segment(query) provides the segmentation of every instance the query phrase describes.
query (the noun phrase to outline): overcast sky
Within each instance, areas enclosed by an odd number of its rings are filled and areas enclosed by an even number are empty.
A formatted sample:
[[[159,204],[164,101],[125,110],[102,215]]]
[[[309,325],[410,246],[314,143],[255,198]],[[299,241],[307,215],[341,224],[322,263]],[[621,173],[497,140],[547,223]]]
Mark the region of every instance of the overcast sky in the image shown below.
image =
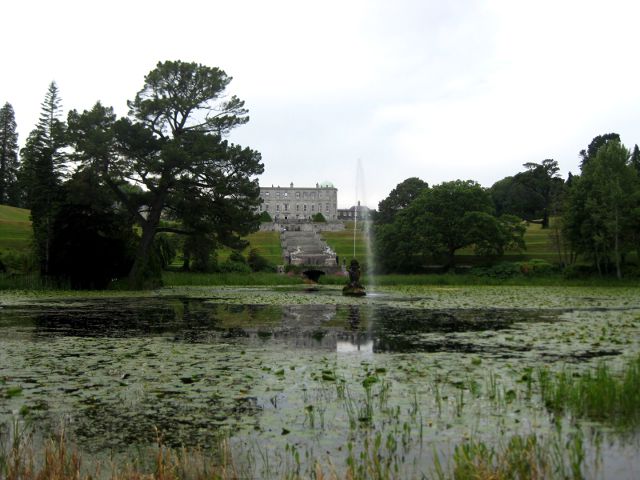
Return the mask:
[[[89,109],[98,100],[126,116],[126,101],[142,88],[144,77],[160,60],[184,60],[221,68],[234,79],[228,91],[246,101],[252,120],[232,133],[231,141],[261,151],[265,168],[260,184],[311,186],[329,180],[338,188],[338,207],[349,207],[358,199],[373,208],[402,180],[415,175],[431,184],[457,179],[473,179],[485,186],[522,170],[522,164],[552,158],[559,162],[562,175],[578,171],[578,153],[598,134],[618,132],[628,149],[640,141],[640,2],[634,1],[403,0],[375,1],[328,0],[311,2],[300,0],[112,1],[19,0],[2,4],[2,69],[0,73],[0,102],[10,102],[15,109],[21,145],[36,122],[49,82],[56,80],[65,109]]]

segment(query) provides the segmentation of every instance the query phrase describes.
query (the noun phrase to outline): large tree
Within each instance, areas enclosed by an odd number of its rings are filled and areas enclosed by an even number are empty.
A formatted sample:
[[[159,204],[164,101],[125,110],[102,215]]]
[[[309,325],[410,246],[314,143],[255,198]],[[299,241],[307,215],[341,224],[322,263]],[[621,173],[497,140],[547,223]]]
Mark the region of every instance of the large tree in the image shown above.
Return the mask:
[[[403,270],[407,271],[419,269],[427,258],[444,257],[448,268],[455,267],[455,252],[466,247],[473,247],[477,253],[484,255],[499,256],[508,248],[524,247],[523,239],[524,227],[519,219],[508,215],[498,218],[494,214],[494,207],[489,193],[476,182],[457,180],[440,184],[426,189],[406,208],[399,213],[392,224],[383,226],[377,230],[376,241],[377,252],[387,270]]]
[[[491,188],[491,194],[496,206],[497,214],[509,214],[516,215],[532,223],[540,223],[543,228],[548,228],[550,215],[557,214],[564,187],[564,183],[557,173],[559,169],[556,161],[552,159],[545,159],[540,164],[531,162],[524,164],[526,170],[511,177],[507,177],[495,183]]]
[[[259,202],[259,186],[254,177],[264,171],[259,152],[229,143],[224,137],[234,128],[249,121],[243,101],[234,96],[224,97],[225,90],[231,80],[224,71],[194,63],[163,61],[145,77],[144,86],[130,103],[129,118],[116,120],[112,110],[98,104],[91,110],[80,114],[72,110],[69,115],[70,137],[76,152],[76,158],[85,166],[91,165],[120,202],[127,208],[139,226],[141,234],[134,263],[129,274],[131,285],[137,288],[143,284],[154,237],[163,231],[195,235],[208,235],[223,243],[239,243],[239,237],[257,228],[259,222],[255,210]],[[162,225],[160,219],[174,220],[174,225]]]
[[[378,210],[374,217],[377,224],[385,224],[392,223],[396,214],[400,211],[408,206],[424,189],[428,188],[428,183],[417,177],[410,177],[397,185],[386,198],[379,202],[378,206]]]
[[[50,257],[50,247],[53,229],[53,221],[62,196],[61,189],[62,180],[65,174],[65,154],[64,149],[66,145],[65,130],[65,124],[60,118],[62,114],[61,100],[57,86],[55,82],[51,82],[42,104],[40,118],[34,130],[29,134],[25,146],[21,151],[22,163],[20,173],[20,182],[25,198],[25,206],[31,210],[31,215],[36,251],[42,274],[48,274]]]
[[[620,142],[620,136],[616,133],[612,132],[605,134],[596,136],[592,140],[586,149],[581,150],[579,154],[581,158],[581,169],[584,169],[585,165],[591,160],[595,158],[600,148],[610,142]]]
[[[0,108],[0,203],[18,206],[19,202],[19,189],[17,183],[17,176],[19,167],[18,152],[18,135],[16,130],[17,126],[13,107],[7,102],[4,106]]]
[[[635,240],[638,227],[638,212],[640,208],[640,184],[636,170],[629,162],[629,151],[618,141],[614,139],[602,144],[595,155],[583,166],[581,175],[575,178],[570,193],[564,218],[565,233],[575,250],[593,261],[600,273],[607,273],[610,264],[618,277],[622,277],[622,262],[625,255],[635,247]]]

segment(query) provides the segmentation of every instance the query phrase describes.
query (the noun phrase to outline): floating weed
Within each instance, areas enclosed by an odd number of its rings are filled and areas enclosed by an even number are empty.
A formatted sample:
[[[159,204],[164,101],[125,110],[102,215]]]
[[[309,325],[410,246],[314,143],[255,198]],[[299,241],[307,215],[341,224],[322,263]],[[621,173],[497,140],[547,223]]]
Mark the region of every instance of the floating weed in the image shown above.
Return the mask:
[[[204,338],[194,334],[195,342],[186,346],[181,335],[163,335],[161,341],[146,339],[147,351],[125,352],[137,343],[124,338],[100,338],[98,342],[56,336],[50,344],[56,347],[45,355],[26,344],[21,349],[7,341],[0,341],[0,356],[26,368],[17,375],[15,366],[8,366],[6,385],[0,385],[0,397],[13,382],[20,381],[24,390],[21,397],[1,403],[13,412],[23,404],[31,407],[40,398],[52,399],[47,415],[29,412],[30,421],[48,420],[52,415],[71,411],[87,423],[86,412],[106,418],[124,418],[133,425],[131,413],[144,422],[167,421],[167,429],[175,428],[172,414],[191,423],[178,425],[186,435],[171,438],[173,446],[183,441],[195,446],[208,439],[200,434],[212,426],[211,419],[233,432],[233,441],[240,443],[254,437],[261,447],[235,452],[243,463],[237,478],[345,478],[346,442],[353,443],[353,461],[352,478],[393,478],[421,478],[430,465],[428,450],[432,447],[453,446],[471,430],[495,453],[495,462],[502,458],[515,416],[533,420],[515,428],[535,429],[539,447],[550,428],[551,417],[540,406],[538,393],[543,390],[536,365],[591,360],[578,354],[589,351],[591,340],[601,337],[601,321],[615,317],[605,336],[633,339],[633,346],[620,350],[625,356],[637,349],[637,337],[621,328],[639,328],[630,318],[638,316],[636,312],[595,313],[575,311],[566,313],[560,322],[554,320],[540,327],[536,324],[517,326],[515,334],[459,333],[415,335],[421,346],[429,347],[431,341],[461,345],[461,351],[420,351],[400,353],[381,351],[343,355],[329,349],[339,315],[321,327],[327,334],[311,353],[299,345],[284,344],[287,334],[262,341],[257,333],[261,328],[240,327],[253,336],[227,338],[215,348]],[[559,448],[565,457],[567,479],[576,471],[570,464],[580,464],[578,442],[564,433]],[[453,306],[458,290],[454,293],[433,293],[425,302],[426,308],[439,308],[437,295]],[[113,422],[104,429],[105,438],[115,431],[133,438],[126,424]],[[475,294],[480,302],[498,305],[498,292],[484,291]],[[52,381],[22,381],[38,371],[53,372]],[[239,426],[232,420],[242,418],[253,401],[255,417]],[[90,356],[119,363],[108,367],[115,372],[106,376],[106,369]],[[326,473],[329,454],[339,465],[338,474]],[[568,348],[558,340],[567,329],[576,329],[577,335],[566,335]],[[84,389],[83,369],[92,373],[91,387]],[[64,390],[68,405],[60,405],[60,385],[75,391]],[[506,350],[502,342],[507,335],[518,349]],[[362,457],[364,437],[369,437],[368,454]],[[118,386],[124,371],[130,375],[122,387]],[[567,450],[575,447],[575,462],[569,459]],[[87,358],[87,368],[71,368],[68,364],[82,365]],[[62,361],[67,352],[81,356]],[[453,477],[453,469],[443,469],[445,477]],[[73,441],[93,446],[85,437]],[[86,342],[87,357],[78,345]],[[422,440],[430,446],[423,456]],[[372,336],[383,324],[373,324]],[[534,302],[515,296],[511,301]],[[549,305],[562,305],[555,296]],[[304,302],[319,301],[308,294]],[[138,372],[141,355],[146,365]],[[486,293],[494,299],[490,301],[480,297]],[[591,449],[591,437],[583,441]],[[522,365],[535,365],[529,372]],[[178,403],[183,412],[171,408]],[[171,478],[167,467],[162,473]],[[577,380],[573,373],[567,380]],[[292,370],[293,357],[297,368]]]
[[[6,398],[11,398],[16,397],[22,395],[23,390],[22,387],[16,386],[11,386],[13,387],[8,387],[4,392],[3,396]]]

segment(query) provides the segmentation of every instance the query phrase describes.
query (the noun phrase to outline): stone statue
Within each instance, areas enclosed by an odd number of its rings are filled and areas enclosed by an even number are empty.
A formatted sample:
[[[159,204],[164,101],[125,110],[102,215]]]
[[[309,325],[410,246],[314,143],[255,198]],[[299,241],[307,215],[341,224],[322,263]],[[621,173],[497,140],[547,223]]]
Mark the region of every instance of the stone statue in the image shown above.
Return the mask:
[[[359,262],[355,259],[352,259],[348,268],[349,282],[343,289],[343,295],[356,296],[363,296],[366,294],[363,286],[360,282],[360,278],[361,274]]]

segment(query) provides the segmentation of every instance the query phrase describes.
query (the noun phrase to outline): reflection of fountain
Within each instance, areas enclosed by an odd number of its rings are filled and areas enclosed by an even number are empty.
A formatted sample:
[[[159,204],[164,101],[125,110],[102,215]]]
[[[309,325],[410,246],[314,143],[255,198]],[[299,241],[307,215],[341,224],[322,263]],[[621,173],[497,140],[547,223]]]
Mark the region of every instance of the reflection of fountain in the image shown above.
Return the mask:
[[[345,336],[342,336],[336,343],[336,351],[340,353],[363,353],[372,354],[374,342],[368,335],[364,335],[359,331],[361,326],[361,315],[359,306],[350,304],[347,319],[349,323],[349,327],[352,332]]]
[[[372,354],[374,341],[370,339],[363,342],[354,342],[341,340],[337,341],[337,353],[363,353]]]

